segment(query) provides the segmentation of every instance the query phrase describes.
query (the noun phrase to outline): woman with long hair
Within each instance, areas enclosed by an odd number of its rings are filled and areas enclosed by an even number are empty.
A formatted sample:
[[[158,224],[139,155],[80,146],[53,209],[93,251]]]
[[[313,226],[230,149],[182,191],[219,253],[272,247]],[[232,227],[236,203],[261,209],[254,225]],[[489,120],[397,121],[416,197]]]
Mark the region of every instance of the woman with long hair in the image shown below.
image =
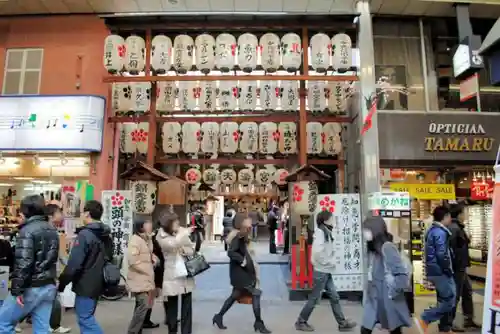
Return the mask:
[[[179,217],[174,213],[166,212],[160,218],[160,224],[161,228],[158,233],[156,238],[162,250],[164,259],[163,296],[167,304],[167,324],[169,333],[177,333],[177,319],[179,304],[179,299],[181,299],[181,334],[192,334],[192,292],[195,286],[194,277],[187,277],[187,273],[184,263],[184,257],[189,256],[194,254],[195,245],[190,239],[190,229],[180,227]]]
[[[405,265],[396,245],[392,242],[394,237],[387,231],[387,227],[383,218],[377,216],[369,218],[363,223],[363,232],[364,238],[367,244],[368,256],[368,283],[363,305],[364,312],[361,330],[361,334],[370,334],[377,323],[384,329],[389,330],[391,334],[402,334],[402,327],[411,327],[411,317],[404,293],[410,279],[408,269]]]
[[[251,297],[253,310],[255,318],[254,327],[254,331],[266,334],[272,333],[266,327],[261,317],[261,291],[259,287],[258,265],[251,253],[249,246],[250,235],[252,226],[252,221],[246,213],[237,213],[234,218],[234,223],[235,229],[229,233],[227,238],[228,248],[228,255],[230,259],[230,279],[233,289],[231,294],[224,303],[219,313],[215,314],[213,318],[213,324],[220,329],[228,329],[223,323],[223,316],[231,307],[236,302],[246,296]]]
[[[129,241],[127,252],[128,267],[127,278],[127,282],[130,292],[132,292],[135,298],[135,303],[134,312],[128,328],[128,334],[135,334],[141,333],[147,315],[153,304],[155,296],[154,266],[158,261],[153,252],[152,231],[152,221],[139,219],[134,222],[134,232]]]

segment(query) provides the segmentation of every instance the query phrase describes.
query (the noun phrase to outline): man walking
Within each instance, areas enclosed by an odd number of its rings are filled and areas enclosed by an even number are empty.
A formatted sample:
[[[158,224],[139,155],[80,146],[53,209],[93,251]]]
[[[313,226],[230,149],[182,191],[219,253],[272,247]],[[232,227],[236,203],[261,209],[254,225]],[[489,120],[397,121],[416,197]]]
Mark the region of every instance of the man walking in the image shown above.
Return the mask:
[[[278,217],[279,209],[276,205],[273,205],[268,214],[267,221],[268,226],[269,230],[269,250],[270,254],[276,254],[276,242],[275,238],[276,234],[276,231],[278,227],[279,215]]]
[[[333,234],[332,232],[334,219],[332,213],[328,211],[322,211],[317,215],[316,222],[317,226],[314,233],[314,238],[311,253],[311,260],[314,270],[313,274],[314,280],[313,290],[309,295],[309,299],[303,308],[295,324],[296,330],[310,332],[314,331],[314,328],[308,324],[308,320],[318,302],[321,298],[323,291],[325,291],[329,299],[333,314],[338,324],[339,331],[348,331],[353,329],[356,325],[356,323],[347,319],[344,315],[340,303],[340,298],[335,288],[333,281],[332,274],[335,270],[335,259],[334,252],[335,248]]]
[[[56,229],[49,224],[45,216],[45,203],[43,198],[39,195],[26,196],[21,202],[20,209],[23,221],[19,228],[19,233],[16,240],[11,287],[11,295],[5,300],[0,312],[0,333],[14,333],[16,324],[27,315],[33,315],[33,333],[47,333],[51,330],[49,322],[53,303],[56,294],[56,270],[59,248],[59,237]]]
[[[202,243],[204,239],[205,233],[205,224],[204,215],[202,210],[202,206],[195,206],[194,211],[191,215],[191,222],[193,230],[192,235],[194,239],[195,245],[195,252],[199,252],[201,248]]]
[[[462,309],[464,317],[464,321],[463,328],[458,326],[453,327],[453,332],[463,332],[467,329],[479,330],[482,327],[474,322],[474,309],[472,295],[473,293],[470,279],[467,273],[467,269],[470,265],[469,250],[470,239],[465,230],[464,219],[465,221],[464,208],[461,204],[455,204],[450,207],[452,222],[449,228],[451,232],[450,245],[452,251],[454,255],[452,261],[454,273],[454,278],[456,286],[456,302],[453,311],[453,318],[455,318],[457,306],[461,297],[462,303]]]
[[[83,214],[85,225],[79,232],[71,250],[68,263],[60,277],[59,292],[64,291],[65,286],[72,282],[72,290],[76,293],[75,304],[75,310],[80,330],[82,334],[101,334],[103,333],[94,316],[98,298],[102,293],[105,287],[103,275],[103,269],[106,262],[111,261],[113,253],[113,245],[110,235],[111,229],[100,221],[103,213],[103,207],[99,201],[91,200],[86,203],[84,207]]]
[[[260,224],[264,222],[264,217],[259,208],[253,208],[248,214],[248,215],[252,220],[252,228],[251,237],[253,240],[257,240],[258,231],[258,227]]]
[[[434,221],[428,230],[425,236],[425,265],[427,278],[434,286],[436,290],[437,300],[437,306],[432,308],[426,309],[422,314],[420,319],[414,318],[417,326],[422,334],[427,334],[429,324],[439,320],[439,331],[443,333],[451,333],[453,317],[453,310],[455,306],[456,290],[451,259],[450,244],[451,233],[449,229],[451,222],[451,217],[450,212],[445,206],[439,206],[433,210],[433,217]]]

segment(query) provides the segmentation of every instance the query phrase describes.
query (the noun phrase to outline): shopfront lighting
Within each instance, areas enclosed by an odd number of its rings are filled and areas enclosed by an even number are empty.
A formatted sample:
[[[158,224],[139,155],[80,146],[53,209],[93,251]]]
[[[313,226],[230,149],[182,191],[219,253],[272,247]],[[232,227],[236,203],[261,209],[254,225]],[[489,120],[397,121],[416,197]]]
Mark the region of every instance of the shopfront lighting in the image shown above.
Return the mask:
[[[9,187],[13,186],[13,184],[7,183],[0,183],[0,187]]]
[[[22,181],[32,180],[35,178],[31,177],[15,177],[12,179]]]
[[[31,182],[35,184],[51,184],[52,182],[53,181],[43,180],[32,180]]]

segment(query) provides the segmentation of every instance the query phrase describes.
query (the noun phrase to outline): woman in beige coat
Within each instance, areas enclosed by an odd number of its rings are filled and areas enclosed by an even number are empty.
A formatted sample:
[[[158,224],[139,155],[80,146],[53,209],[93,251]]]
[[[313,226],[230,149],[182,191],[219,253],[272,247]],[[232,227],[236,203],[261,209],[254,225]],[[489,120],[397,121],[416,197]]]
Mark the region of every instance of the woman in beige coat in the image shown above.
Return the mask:
[[[133,315],[128,330],[128,334],[136,334],[141,333],[145,318],[148,311],[152,306],[155,296],[154,267],[157,260],[153,254],[153,245],[151,237],[152,231],[152,221],[139,220],[134,223],[134,233],[129,242],[127,252],[128,265],[127,280],[129,291],[134,294],[136,301]]]
[[[177,333],[177,315],[178,313],[179,295],[181,300],[181,334],[191,334],[192,330],[192,292],[195,286],[194,278],[187,276],[184,264],[184,256],[194,255],[194,245],[190,239],[190,229],[180,228],[178,216],[172,213],[165,213],[160,219],[160,224],[161,228],[157,235],[157,240],[162,250],[165,260],[164,264],[163,295],[167,303],[167,325],[170,333]]]

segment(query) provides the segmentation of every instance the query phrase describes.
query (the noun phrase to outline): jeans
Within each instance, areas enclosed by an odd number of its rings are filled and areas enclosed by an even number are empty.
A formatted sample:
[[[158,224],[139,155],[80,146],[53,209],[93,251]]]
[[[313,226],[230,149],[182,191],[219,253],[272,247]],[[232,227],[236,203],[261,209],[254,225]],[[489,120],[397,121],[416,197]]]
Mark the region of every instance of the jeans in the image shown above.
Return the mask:
[[[325,290],[330,302],[331,308],[335,318],[339,325],[343,325],[346,321],[344,314],[340,305],[340,298],[333,283],[332,274],[314,271],[313,275],[314,279],[314,284],[312,292],[309,295],[307,302],[300,313],[298,322],[307,322],[315,307],[321,298],[322,294]]]
[[[254,224],[252,225],[251,238],[254,240],[256,240],[258,235],[258,224]]]
[[[31,313],[32,318],[33,333],[40,334],[44,334],[49,332],[50,328],[49,322],[52,310],[53,302],[56,296],[56,289],[55,285],[52,284],[41,287],[35,287],[26,289],[23,295],[24,306],[22,307],[18,305],[15,296],[9,295],[4,302],[0,310],[0,333],[5,334],[15,333],[15,327],[23,317]]]
[[[437,306],[433,308],[427,309],[421,314],[421,319],[427,323],[429,323],[440,320],[438,327],[440,332],[447,332],[451,331],[453,316],[453,310],[455,306],[456,294],[456,287],[454,277],[442,276],[436,276],[428,277],[428,279],[435,287],[437,298]]]
[[[97,304],[97,300],[87,297],[79,296],[77,295],[75,299],[75,311],[80,329],[81,334],[103,334],[103,332],[96,320],[94,315],[96,308]]]
[[[472,322],[474,315],[473,302],[472,295],[473,293],[470,279],[466,271],[458,271],[454,273],[454,277],[456,286],[456,301],[455,306],[453,310],[453,319],[456,314],[456,309],[461,298],[462,305],[462,309],[464,317],[465,322]]]

